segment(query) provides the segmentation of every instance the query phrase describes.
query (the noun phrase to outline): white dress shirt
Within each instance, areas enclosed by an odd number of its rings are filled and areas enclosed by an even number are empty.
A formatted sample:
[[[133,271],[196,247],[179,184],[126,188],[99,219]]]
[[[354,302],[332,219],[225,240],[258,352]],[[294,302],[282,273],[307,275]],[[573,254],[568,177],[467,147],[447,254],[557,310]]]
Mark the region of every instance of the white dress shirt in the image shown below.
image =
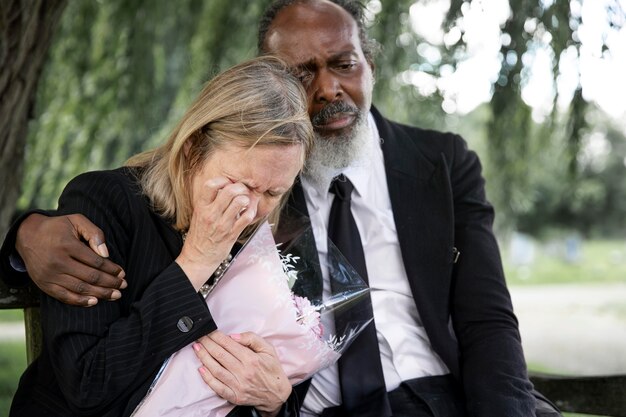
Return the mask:
[[[420,318],[411,292],[403,263],[389,196],[382,151],[378,131],[371,113],[368,118],[370,147],[363,158],[341,172],[354,184],[355,189],[352,195],[351,209],[359,230],[366,260],[375,323],[386,387],[389,392],[398,387],[402,381],[418,377],[448,374],[449,370],[433,350]],[[303,189],[321,264],[326,265],[328,218],[334,195],[328,191],[330,184],[319,185],[302,178]],[[341,404],[341,397],[337,364],[316,373],[302,407],[303,416],[316,416],[325,408]],[[328,271],[323,270],[325,296],[330,294]]]

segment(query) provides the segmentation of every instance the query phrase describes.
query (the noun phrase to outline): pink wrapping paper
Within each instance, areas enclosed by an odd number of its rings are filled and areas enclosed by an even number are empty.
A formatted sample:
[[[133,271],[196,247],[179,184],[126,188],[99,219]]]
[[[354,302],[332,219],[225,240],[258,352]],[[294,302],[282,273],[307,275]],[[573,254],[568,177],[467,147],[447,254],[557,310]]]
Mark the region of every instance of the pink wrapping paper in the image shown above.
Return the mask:
[[[284,370],[293,385],[300,382],[338,359],[339,354],[315,333],[320,329],[312,324],[316,320],[296,320],[302,314],[296,307],[269,225],[265,222],[238,255],[207,299],[209,310],[219,329],[226,334],[239,333],[250,331],[259,334],[274,346]],[[216,394],[203,382],[198,370],[201,365],[189,344],[171,357],[149,393],[133,413],[134,417],[170,416],[175,417],[224,417],[235,407]]]

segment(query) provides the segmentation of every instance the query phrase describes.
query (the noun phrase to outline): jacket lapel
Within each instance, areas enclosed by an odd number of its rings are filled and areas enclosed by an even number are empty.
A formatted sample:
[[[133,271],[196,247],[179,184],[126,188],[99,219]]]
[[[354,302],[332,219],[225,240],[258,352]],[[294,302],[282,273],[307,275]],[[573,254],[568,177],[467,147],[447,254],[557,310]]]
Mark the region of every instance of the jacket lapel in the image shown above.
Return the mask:
[[[384,156],[388,187],[402,256],[412,293],[424,325],[429,335],[446,328],[449,314],[448,303],[452,262],[452,250],[454,237],[451,188],[449,183],[448,168],[443,154],[433,162],[425,157],[423,153],[417,146],[415,138],[408,137],[408,131],[398,125],[389,123],[373,108],[374,115],[380,135],[383,141],[382,148]]]

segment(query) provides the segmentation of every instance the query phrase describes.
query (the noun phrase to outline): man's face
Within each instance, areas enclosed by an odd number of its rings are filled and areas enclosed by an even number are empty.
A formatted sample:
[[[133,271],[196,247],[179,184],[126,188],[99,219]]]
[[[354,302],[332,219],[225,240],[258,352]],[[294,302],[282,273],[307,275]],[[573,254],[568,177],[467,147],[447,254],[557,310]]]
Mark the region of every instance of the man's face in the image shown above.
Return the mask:
[[[293,67],[305,86],[308,96],[308,109],[317,136],[324,139],[352,139],[357,125],[363,122],[370,108],[373,83],[372,68],[364,56],[361,46],[357,24],[350,14],[339,6],[326,1],[293,4],[280,11],[270,27],[265,42],[265,51],[278,55],[287,61]]]

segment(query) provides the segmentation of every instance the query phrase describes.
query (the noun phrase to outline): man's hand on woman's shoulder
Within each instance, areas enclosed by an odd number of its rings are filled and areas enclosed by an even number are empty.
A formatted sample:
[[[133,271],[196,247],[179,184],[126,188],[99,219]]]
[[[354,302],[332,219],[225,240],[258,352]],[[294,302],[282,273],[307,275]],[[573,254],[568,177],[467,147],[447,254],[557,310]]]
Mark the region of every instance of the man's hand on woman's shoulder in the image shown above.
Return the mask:
[[[64,303],[81,306],[94,306],[99,299],[114,300],[121,298],[120,290],[128,286],[124,278],[125,274],[122,268],[108,259],[108,252],[102,231],[81,214],[53,217],[49,217],[39,214],[32,214],[23,221],[18,230],[15,247],[21,257],[32,280],[42,291]]]

